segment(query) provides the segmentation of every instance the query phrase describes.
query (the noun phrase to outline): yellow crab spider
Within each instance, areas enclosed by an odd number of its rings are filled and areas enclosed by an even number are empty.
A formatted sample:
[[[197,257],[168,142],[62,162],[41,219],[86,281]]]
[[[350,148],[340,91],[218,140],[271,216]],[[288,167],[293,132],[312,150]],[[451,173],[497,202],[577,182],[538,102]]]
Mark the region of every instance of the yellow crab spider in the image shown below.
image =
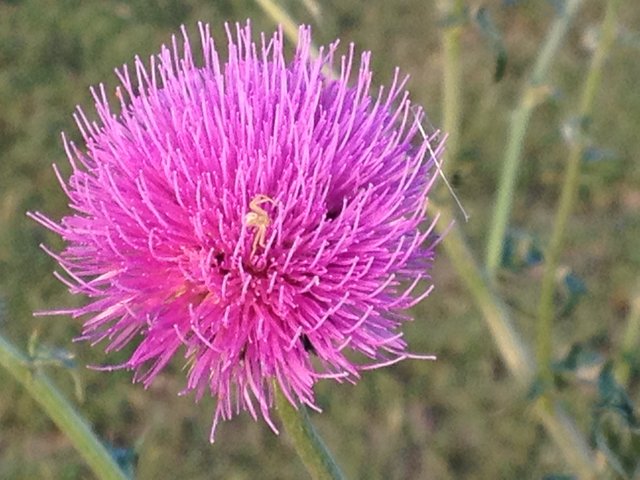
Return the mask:
[[[252,247],[251,255],[254,255],[258,245],[264,248],[266,244],[266,231],[271,222],[268,214],[261,206],[262,204],[267,203],[276,204],[276,202],[271,198],[263,194],[257,194],[250,202],[249,207],[250,211],[245,215],[244,222],[247,227],[253,227],[255,231]]]

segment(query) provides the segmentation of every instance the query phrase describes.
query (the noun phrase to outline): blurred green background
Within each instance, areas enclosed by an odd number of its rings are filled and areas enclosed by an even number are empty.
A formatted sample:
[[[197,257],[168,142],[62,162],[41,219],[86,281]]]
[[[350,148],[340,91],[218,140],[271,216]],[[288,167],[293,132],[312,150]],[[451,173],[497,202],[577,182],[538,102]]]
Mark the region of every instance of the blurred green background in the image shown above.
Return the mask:
[[[252,19],[255,31],[273,31],[273,21],[251,1],[3,1],[0,7],[0,331],[23,350],[35,329],[42,343],[75,352],[80,366],[105,362],[100,349],[69,341],[80,331],[79,322],[63,317],[32,318],[32,311],[79,303],[51,275],[56,266],[37,246],[42,242],[59,249],[60,241],[25,216],[27,210],[40,210],[57,219],[66,212],[66,202],[51,168],[52,163],[66,164],[59,132],[78,137],[71,115],[76,104],[91,109],[88,86],[101,82],[115,89],[114,67],[156,52],[183,23],[194,33],[197,20],[210,22],[215,36],[223,36],[223,22]],[[316,389],[324,413],[312,417],[350,479],[536,479],[552,473],[569,473],[561,455],[529,414],[529,404],[504,367],[480,315],[443,254],[439,256],[434,270],[435,293],[415,310],[416,321],[406,328],[412,351],[437,353],[438,362],[409,361],[378,371],[367,372],[357,386],[321,382]],[[622,10],[619,39],[607,64],[590,131],[596,151],[607,153],[584,164],[577,210],[571,218],[568,241],[561,261],[585,283],[588,292],[573,311],[555,325],[555,353],[559,358],[576,342],[586,342],[605,354],[619,345],[640,272],[640,86],[640,5],[627,0]],[[217,444],[207,442],[214,402],[176,396],[185,383],[178,360],[147,390],[131,384],[129,372],[103,373],[79,368],[86,399],[77,406],[104,439],[119,447],[138,446],[137,479],[298,479],[307,475],[289,444],[244,414],[219,426]],[[479,29],[467,24],[462,35],[464,88],[461,148],[453,166],[452,179],[471,220],[461,226],[477,253],[484,253],[485,238],[511,110],[559,3],[548,1],[468,1],[470,7],[487,6],[502,35],[509,59],[503,80],[494,82],[495,56]],[[321,1],[282,1],[294,18],[313,25],[315,42],[322,44],[337,38],[373,52],[374,84],[387,83],[396,65],[411,76],[409,87],[414,101],[424,105],[434,126],[441,124],[441,21],[434,2],[421,0]],[[549,76],[555,94],[535,112],[528,132],[512,225],[544,245],[548,238],[567,153],[561,126],[575,112],[580,83],[592,54],[589,41],[602,17],[602,1],[585,1]],[[6,372],[0,369],[0,479],[79,479],[93,476],[66,439]],[[518,314],[518,327],[532,339],[540,269],[536,267],[503,272],[499,289]],[[586,432],[589,426],[589,388],[578,389],[568,406]],[[50,369],[57,384],[72,398],[75,387],[67,371]],[[638,399],[639,378],[636,371],[631,382],[632,397]],[[125,357],[123,352],[108,359],[112,364]]]

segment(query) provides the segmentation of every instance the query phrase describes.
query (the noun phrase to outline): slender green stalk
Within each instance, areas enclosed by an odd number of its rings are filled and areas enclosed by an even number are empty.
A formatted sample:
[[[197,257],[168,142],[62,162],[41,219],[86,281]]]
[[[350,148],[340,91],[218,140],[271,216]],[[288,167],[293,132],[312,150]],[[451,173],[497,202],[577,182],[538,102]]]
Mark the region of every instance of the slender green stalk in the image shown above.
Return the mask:
[[[439,4],[440,16],[447,20],[442,35],[442,59],[443,77],[442,81],[443,97],[443,131],[447,133],[447,146],[443,160],[443,169],[445,173],[451,171],[453,163],[456,159],[459,151],[459,142],[461,111],[460,97],[461,89],[460,46],[460,38],[462,31],[462,24],[460,20],[464,13],[464,0],[441,0]]]
[[[602,26],[600,40],[595,52],[584,83],[578,115],[578,131],[576,137],[572,139],[559,203],[555,218],[549,245],[545,254],[545,270],[543,275],[540,299],[538,306],[537,341],[537,359],[540,371],[540,379],[550,385],[552,378],[551,363],[552,359],[552,330],[554,315],[553,297],[558,260],[561,253],[568,219],[572,211],[579,184],[579,177],[581,161],[585,146],[585,139],[582,131],[582,127],[585,121],[591,114],[594,99],[601,79],[604,63],[615,37],[616,21],[620,0],[609,0]]]
[[[534,407],[533,412],[563,455],[576,477],[581,480],[605,480],[609,472],[603,471],[602,467],[598,468],[598,465],[583,435],[572,419],[562,407],[549,401],[544,403],[538,402]]]
[[[489,231],[489,239],[487,245],[485,266],[491,281],[493,281],[501,260],[503,242],[513,203],[516,182],[523,149],[525,135],[529,121],[534,109],[548,94],[548,88],[543,85],[551,64],[580,5],[583,0],[567,0],[563,5],[563,11],[556,19],[538,56],[534,67],[522,94],[519,105],[513,113],[504,158],[504,163],[494,207],[494,212]]]
[[[466,285],[482,313],[499,351],[509,370],[523,388],[529,388],[533,380],[535,368],[530,352],[515,330],[507,307],[501,299],[494,294],[467,246],[459,229],[453,227],[443,242],[443,246],[459,277]],[[595,469],[590,450],[582,435],[572,421],[560,407],[549,408],[547,403],[535,403],[533,411],[574,470],[584,479],[595,478]],[[454,139],[453,151],[457,153],[460,123],[459,49],[457,45],[459,30],[443,32],[443,65],[445,78],[443,88],[443,122],[448,136],[448,142]],[[514,120],[510,143],[507,148],[507,158],[518,158],[531,112],[544,90],[531,87],[523,97],[522,105],[514,114]],[[540,83],[557,46],[552,42],[548,42],[539,58],[531,78],[532,86]],[[441,215],[442,224],[449,225],[454,216],[447,207],[435,207]],[[505,173],[505,177],[516,179],[518,162],[508,162],[504,167],[512,169]],[[509,214],[508,203],[497,204],[500,209],[498,215],[506,219]],[[564,34],[556,29],[552,36],[558,44]],[[449,9],[457,6],[448,3]],[[449,142],[448,151],[452,149]]]
[[[452,228],[444,240],[443,247],[462,281],[465,283],[482,313],[484,319],[509,370],[523,388],[529,388],[533,381],[535,370],[533,357],[513,326],[508,308],[500,298],[493,293],[486,278],[474,258],[458,228]],[[535,405],[532,409],[558,446],[571,466],[581,479],[588,480],[595,478],[596,469],[589,448],[577,428],[561,408],[550,409]],[[451,138],[458,139],[460,127],[460,84],[454,88],[448,88],[448,93],[444,95],[443,115],[449,142]],[[459,79],[459,66],[454,64],[459,62],[459,49],[454,48],[443,54],[451,75]],[[431,204],[430,213],[439,212],[441,216],[440,225],[450,225],[454,216],[449,207]],[[276,400],[278,409],[284,411],[293,410],[293,414],[297,413],[278,390]],[[532,101],[540,90],[535,88],[529,93],[528,101]],[[302,426],[296,427],[298,431],[303,430],[308,418],[304,412]],[[292,35],[288,35],[294,42],[296,37]],[[451,149],[448,142],[449,153]]]
[[[291,438],[294,448],[311,476],[315,480],[343,480],[344,476],[324,443],[312,424],[305,407],[301,406],[294,408],[284,395],[280,388],[276,385],[276,407],[286,431]]]
[[[462,231],[455,225],[447,234],[442,244],[445,251],[460,279],[465,285],[471,294],[481,312],[501,355],[510,371],[524,388],[528,388],[533,380],[534,372],[534,364],[532,355],[514,329],[508,308],[501,299],[492,292],[486,279],[465,242]],[[439,225],[449,225],[454,217],[449,206],[437,205],[430,205],[431,214],[440,213]]]
[[[622,338],[622,344],[620,350],[616,372],[619,381],[625,386],[628,382],[630,373],[629,360],[637,352],[640,341],[640,281],[638,281],[633,293],[629,312],[627,318],[627,325]]]
[[[30,366],[29,359],[22,354],[0,335],[0,363],[27,391],[53,421],[68,438],[98,478],[105,480],[127,480],[127,476],[122,471],[106,448],[96,436],[91,429],[50,381],[44,373]]]
[[[298,26],[296,22],[294,22],[290,15],[285,11],[282,8],[278,3],[271,0],[255,0],[258,4],[277,24],[281,25],[286,36],[296,42],[298,31]]]
[[[514,327],[509,309],[500,298],[493,293],[486,278],[474,258],[465,241],[459,228],[453,226],[447,234],[442,245],[458,276],[468,289],[481,312],[500,354],[509,370],[523,389],[528,389],[532,384],[535,372],[535,365],[530,351]],[[533,408],[533,412],[562,452],[565,458],[580,479],[590,479],[595,477],[596,468],[589,448],[579,430],[565,412],[558,406],[537,402]],[[430,208],[432,215],[436,212],[440,213],[439,225],[449,225],[453,218],[451,210],[448,206],[432,204]]]
[[[298,24],[292,18],[278,3],[271,0],[255,0],[258,5],[278,24],[282,26],[285,36],[293,42],[297,42],[298,32]],[[312,46],[311,51],[312,56],[315,57],[319,54],[316,48]]]

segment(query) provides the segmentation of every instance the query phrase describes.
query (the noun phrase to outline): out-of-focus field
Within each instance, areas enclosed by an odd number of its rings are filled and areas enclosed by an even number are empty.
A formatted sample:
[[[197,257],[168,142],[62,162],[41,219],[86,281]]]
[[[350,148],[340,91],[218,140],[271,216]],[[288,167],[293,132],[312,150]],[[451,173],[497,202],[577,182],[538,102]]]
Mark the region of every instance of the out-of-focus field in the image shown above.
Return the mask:
[[[155,52],[183,23],[194,33],[197,20],[209,21],[215,34],[223,37],[223,22],[252,19],[255,30],[273,31],[273,21],[250,1],[92,1],[6,1],[0,3],[0,324],[1,332],[24,350],[34,329],[46,345],[66,347],[76,354],[79,366],[105,362],[101,349],[69,341],[79,332],[79,322],[65,317],[33,318],[31,311],[78,303],[53,276],[54,264],[37,246],[43,242],[59,249],[61,242],[25,216],[26,210],[42,210],[57,219],[68,211],[50,164],[66,164],[59,132],[78,137],[71,115],[76,104],[91,108],[88,86],[102,81],[115,89],[114,67]],[[562,456],[531,417],[525,396],[506,371],[480,315],[444,255],[439,256],[434,273],[435,293],[418,307],[406,334],[413,351],[437,353],[438,362],[409,361],[378,371],[367,372],[357,386],[323,381],[317,388],[318,402],[325,410],[313,419],[350,479],[538,479],[549,473],[568,472]],[[620,38],[608,60],[591,127],[592,140],[612,157],[584,164],[577,209],[569,222],[569,239],[561,261],[585,281],[588,292],[571,315],[555,325],[555,354],[561,356],[577,341],[589,342],[605,353],[619,344],[634,287],[640,273],[640,32],[640,4],[627,0],[621,14]],[[103,438],[119,446],[138,446],[138,479],[298,479],[307,475],[290,446],[245,413],[219,427],[217,444],[207,443],[213,403],[175,395],[185,385],[181,363],[176,362],[147,390],[131,384],[129,372],[103,373],[79,368],[86,399],[78,407]],[[485,238],[511,110],[555,12],[553,2],[499,1],[485,1],[501,31],[509,54],[506,75],[498,84],[492,80],[496,60],[478,30],[469,24],[463,33],[464,111],[461,150],[453,166],[456,188],[472,219],[462,226],[476,252],[484,253]],[[367,1],[345,0],[320,2],[316,17],[300,2],[284,2],[296,18],[313,24],[316,43],[326,43],[339,36],[346,45],[353,40],[359,50],[372,50],[376,84],[388,82],[396,65],[411,76],[409,87],[414,100],[424,105],[435,127],[441,120],[441,27],[434,1]],[[557,92],[535,112],[528,132],[512,224],[547,243],[567,152],[561,131],[562,123],[575,112],[580,85],[592,54],[587,41],[603,15],[601,0],[585,2],[553,67],[550,80]],[[71,445],[5,371],[0,371],[0,479],[76,479],[93,477]],[[532,339],[540,269],[503,274],[499,288],[518,313],[518,327]],[[69,397],[73,397],[73,384],[67,371],[51,368],[50,373]],[[588,432],[588,403],[577,400],[568,405]],[[631,386],[637,405],[639,376],[634,376]],[[108,358],[111,364],[125,357],[123,353]]]

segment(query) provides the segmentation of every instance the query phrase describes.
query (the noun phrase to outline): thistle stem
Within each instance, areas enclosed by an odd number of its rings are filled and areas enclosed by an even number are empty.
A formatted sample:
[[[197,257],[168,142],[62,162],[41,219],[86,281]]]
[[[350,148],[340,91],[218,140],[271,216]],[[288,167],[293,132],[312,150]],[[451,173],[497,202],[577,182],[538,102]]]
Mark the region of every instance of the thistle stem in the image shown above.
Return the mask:
[[[475,260],[459,228],[453,226],[445,237],[442,245],[450,261],[458,275],[469,291],[482,314],[485,322],[508,369],[523,389],[530,388],[535,374],[535,364],[530,351],[514,327],[509,308],[504,303],[492,290],[488,281]],[[538,402],[533,406],[533,412],[580,479],[595,479],[596,468],[589,448],[578,428],[561,407],[549,402],[544,403]],[[440,214],[440,225],[450,225],[453,217],[450,207],[431,203],[430,208],[432,214],[436,212]]]
[[[509,370],[523,388],[528,388],[533,381],[535,366],[532,355],[515,329],[507,307],[498,296],[493,293],[486,278],[474,258],[458,228],[452,228],[444,240],[443,247],[461,279],[466,285],[483,315],[484,319]],[[535,405],[533,411],[580,478],[587,480],[595,479],[596,469],[589,448],[580,432],[572,421],[560,407],[550,409]],[[315,439],[320,442],[320,451],[330,456],[309,421],[306,411],[299,412],[290,405],[280,390],[276,387],[276,404],[287,430],[301,436],[301,441],[294,440],[295,447],[301,457],[300,450],[307,444],[313,454]],[[460,86],[446,87],[443,124],[447,126],[448,142],[453,138],[457,143],[460,126]],[[444,54],[449,74],[459,81],[459,47],[455,48],[461,31],[455,30],[447,40],[443,39],[443,48],[449,48]],[[439,212],[441,216],[440,225],[450,225],[454,216],[448,207],[431,203],[430,213]],[[539,60],[535,72],[543,67],[545,72],[553,52],[541,54],[546,60]],[[572,0],[565,8],[575,10],[582,0]],[[336,465],[336,476],[314,477],[319,478],[342,478],[340,471]],[[530,103],[539,90],[534,88],[527,98]],[[520,140],[524,137],[527,123],[522,123],[523,128]],[[555,41],[559,43],[565,32],[561,32],[559,36]],[[323,453],[317,453],[316,461],[321,465],[317,458],[322,458]],[[295,41],[295,35],[287,35]],[[462,2],[455,0],[455,6]],[[459,147],[454,143],[454,151]]]
[[[464,2],[460,0],[441,0],[439,4],[440,16],[447,21],[442,34],[442,59],[443,76],[442,80],[443,98],[443,131],[448,133],[447,144],[442,161],[444,172],[451,171],[453,163],[456,159],[459,151],[459,142],[461,111],[460,101],[461,91],[460,44],[460,38],[462,31],[462,23],[461,18],[464,13]]]
[[[621,0],[609,0],[601,29],[600,40],[593,57],[584,83],[577,120],[577,133],[575,138],[570,139],[571,143],[561,194],[553,226],[551,238],[545,256],[545,265],[538,308],[537,339],[537,359],[540,371],[540,378],[543,383],[550,384],[552,380],[551,362],[552,358],[552,330],[554,315],[553,297],[556,271],[563,244],[568,219],[572,211],[579,184],[580,167],[586,140],[582,130],[585,120],[590,116],[596,92],[601,80],[604,63],[615,37],[617,11]]]
[[[282,26],[285,36],[293,42],[297,42],[298,34],[298,24],[293,19],[278,3],[271,0],[255,0],[259,7],[273,19],[278,25]],[[313,58],[317,57],[318,52],[314,45],[311,48],[311,54]]]
[[[532,72],[521,96],[520,103],[514,112],[510,123],[510,127],[504,159],[504,163],[494,207],[493,217],[489,230],[489,239],[487,245],[485,266],[491,281],[493,281],[501,259],[504,238],[512,207],[519,166],[521,160],[526,130],[533,111],[536,107],[548,94],[549,89],[544,86],[544,82],[552,62],[564,38],[570,24],[583,0],[567,0],[563,5],[563,10],[554,21],[545,43],[538,56]]]
[[[535,372],[535,366],[531,353],[515,329],[508,308],[501,299],[492,292],[489,281],[478,266],[459,229],[454,226],[444,240],[443,246],[459,277],[465,284],[480,310],[499,351],[507,366],[522,388],[530,388]],[[538,402],[533,409],[534,413],[580,478],[590,479],[595,477],[595,468],[590,450],[582,435],[568,415],[560,407]],[[459,48],[457,44],[460,33],[459,29],[443,32],[443,64],[445,80],[443,86],[443,123],[448,134],[448,143],[454,138],[453,155],[457,152],[460,125]],[[531,87],[523,97],[522,105],[514,113],[514,121],[507,150],[507,158],[512,160],[507,162],[502,176],[512,180],[503,187],[502,195],[510,199],[513,195],[518,159],[531,113],[540,95],[540,89]],[[531,80],[540,83],[559,44],[569,23],[567,18],[562,25],[557,21],[534,69]],[[440,212],[442,225],[449,225],[454,216],[448,207],[432,205],[432,211]],[[503,201],[497,205],[497,218],[504,218],[505,226],[510,202]],[[459,1],[441,5],[443,13],[450,15],[455,8],[462,8]],[[498,259],[502,250],[492,253]],[[577,8],[579,2],[573,2],[572,8]],[[499,238],[501,243],[505,228]]]
[[[509,316],[509,310],[502,300],[491,291],[489,284],[475,260],[459,228],[455,225],[447,234],[442,244],[443,248],[461,280],[470,292],[482,314],[489,330],[507,367],[523,387],[528,387],[534,376],[534,362],[531,353],[517,334],[513,326],[513,322]],[[453,216],[449,206],[431,204],[432,211],[440,214],[439,225],[449,225],[453,220]]]
[[[294,448],[311,476],[315,480],[343,480],[344,476],[331,454],[311,422],[305,407],[301,405],[296,408],[289,402],[282,392],[279,386],[276,386],[276,407],[285,428],[292,441]]]
[[[0,335],[0,363],[26,390],[58,427],[68,438],[98,478],[104,480],[127,480],[128,478],[120,468],[114,459],[89,426],[51,382],[43,372],[30,366],[30,360]]]
[[[629,364],[630,360],[637,352],[637,345],[640,344],[640,281],[638,281],[631,297],[631,303],[626,322],[627,324],[622,337],[622,343],[618,357],[618,365],[616,369],[616,374],[622,385],[627,385],[629,380],[630,372],[630,368]]]

